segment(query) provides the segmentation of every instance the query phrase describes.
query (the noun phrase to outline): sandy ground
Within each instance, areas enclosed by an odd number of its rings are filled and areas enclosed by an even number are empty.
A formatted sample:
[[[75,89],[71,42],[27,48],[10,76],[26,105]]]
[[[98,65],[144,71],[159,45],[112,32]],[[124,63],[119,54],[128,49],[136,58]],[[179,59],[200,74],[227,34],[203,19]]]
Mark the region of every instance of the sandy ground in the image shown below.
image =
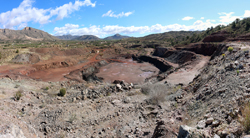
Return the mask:
[[[168,83],[175,84],[184,83],[182,84],[187,84],[192,81],[195,77],[197,75],[198,75],[202,67],[204,67],[209,61],[210,57],[206,56],[201,56],[201,59],[197,61],[196,61],[189,65],[184,67],[184,68],[179,69],[178,71],[173,73],[169,75],[168,76],[164,81],[167,81]]]
[[[100,72],[96,74],[99,77],[105,78],[104,81],[108,82],[112,82],[115,80],[123,80],[126,82],[137,84],[143,83],[145,79],[154,75],[157,75],[159,71],[159,69],[148,63],[138,63],[129,59],[131,60],[124,60],[123,59],[124,63],[116,63],[118,62],[108,64],[108,65],[101,68],[100,67]]]

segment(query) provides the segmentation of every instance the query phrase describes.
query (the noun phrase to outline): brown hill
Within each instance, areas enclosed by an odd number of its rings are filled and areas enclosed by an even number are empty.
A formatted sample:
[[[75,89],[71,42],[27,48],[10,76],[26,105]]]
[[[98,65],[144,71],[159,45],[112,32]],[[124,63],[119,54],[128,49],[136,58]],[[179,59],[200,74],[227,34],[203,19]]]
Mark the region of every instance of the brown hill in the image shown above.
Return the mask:
[[[53,36],[46,32],[36,29],[30,27],[26,27],[22,30],[16,30],[4,29],[0,29],[0,40],[33,40],[37,41],[46,40],[59,40],[59,39]]]

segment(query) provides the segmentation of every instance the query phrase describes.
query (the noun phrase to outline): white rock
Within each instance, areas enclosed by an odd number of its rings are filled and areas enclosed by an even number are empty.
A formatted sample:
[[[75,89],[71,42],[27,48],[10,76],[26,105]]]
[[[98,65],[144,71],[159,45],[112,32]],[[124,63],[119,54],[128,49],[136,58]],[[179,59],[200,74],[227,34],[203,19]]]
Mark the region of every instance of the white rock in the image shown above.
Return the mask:
[[[214,138],[220,138],[220,135],[219,137],[216,133],[214,136]]]
[[[212,124],[212,123],[214,119],[212,118],[208,118],[206,121],[207,126],[208,125]]]
[[[123,87],[119,84],[116,84],[116,86],[119,90],[120,89]]]
[[[202,120],[198,122],[197,127],[198,129],[202,129],[205,128],[206,124],[206,121],[204,120]]]

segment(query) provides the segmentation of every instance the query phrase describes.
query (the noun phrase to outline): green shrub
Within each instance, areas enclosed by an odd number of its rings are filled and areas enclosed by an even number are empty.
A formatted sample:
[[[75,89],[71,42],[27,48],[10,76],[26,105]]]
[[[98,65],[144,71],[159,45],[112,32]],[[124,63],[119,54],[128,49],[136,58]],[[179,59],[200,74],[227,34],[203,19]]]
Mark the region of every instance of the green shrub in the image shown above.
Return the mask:
[[[228,51],[231,53],[233,51],[233,47],[228,47]]]
[[[66,93],[66,89],[65,88],[61,88],[59,94],[58,95],[63,97]]]
[[[236,71],[237,75],[239,75],[239,70]]]
[[[45,90],[49,90],[49,87],[46,87]]]
[[[19,53],[19,50],[17,48],[16,53]]]
[[[14,95],[15,100],[20,100],[20,99],[23,95],[22,96],[22,91],[20,90],[16,92],[15,97]]]

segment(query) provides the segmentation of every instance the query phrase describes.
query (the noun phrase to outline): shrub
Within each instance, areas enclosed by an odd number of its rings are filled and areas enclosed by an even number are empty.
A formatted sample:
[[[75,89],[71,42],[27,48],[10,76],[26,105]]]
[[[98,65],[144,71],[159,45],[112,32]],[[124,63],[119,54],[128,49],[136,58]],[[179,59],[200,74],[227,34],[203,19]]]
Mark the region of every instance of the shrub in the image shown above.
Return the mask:
[[[19,50],[17,48],[16,53],[19,53]]]
[[[237,75],[239,75],[239,70],[236,71]]]
[[[58,95],[63,97],[66,93],[66,89],[65,88],[61,88],[59,94]]]
[[[222,57],[225,57],[225,54],[222,54]]]
[[[46,87],[45,90],[49,90],[49,87]]]
[[[228,47],[228,51],[231,53],[233,51],[233,47]]]
[[[22,91],[20,90],[16,92],[15,97],[14,95],[15,100],[20,100],[20,99],[23,95],[22,96]]]
[[[69,119],[69,122],[72,123],[77,119],[76,116],[76,114],[72,114]]]

